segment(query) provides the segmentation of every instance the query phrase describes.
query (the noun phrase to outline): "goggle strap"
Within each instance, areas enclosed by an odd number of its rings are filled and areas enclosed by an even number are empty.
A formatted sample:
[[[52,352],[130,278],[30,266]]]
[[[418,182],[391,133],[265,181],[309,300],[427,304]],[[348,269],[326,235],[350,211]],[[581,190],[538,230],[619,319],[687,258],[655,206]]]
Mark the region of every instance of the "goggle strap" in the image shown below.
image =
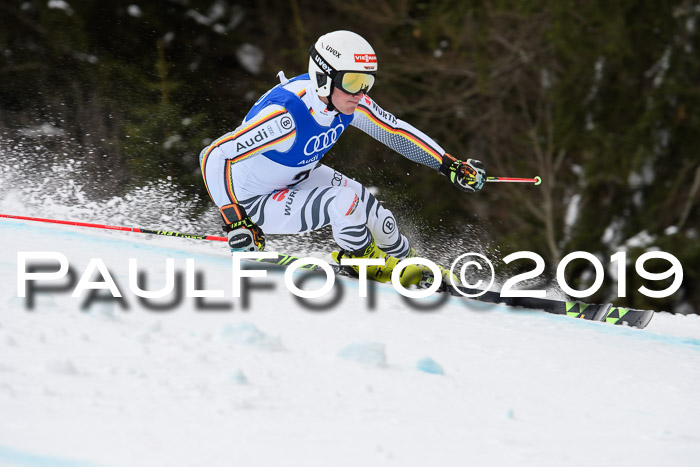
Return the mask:
[[[329,75],[333,80],[337,74],[337,70],[336,70],[319,54],[314,45],[312,45],[309,51],[310,55],[312,59],[320,69]]]

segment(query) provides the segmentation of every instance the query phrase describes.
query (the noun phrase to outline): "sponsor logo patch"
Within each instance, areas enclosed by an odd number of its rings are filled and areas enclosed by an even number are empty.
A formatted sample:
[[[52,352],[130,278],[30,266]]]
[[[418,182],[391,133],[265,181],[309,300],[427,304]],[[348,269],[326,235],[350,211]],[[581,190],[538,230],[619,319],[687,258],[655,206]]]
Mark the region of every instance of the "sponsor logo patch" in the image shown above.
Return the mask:
[[[396,224],[395,220],[391,217],[387,217],[383,223],[382,228],[382,229],[385,234],[389,234],[393,232],[396,228]]]
[[[297,192],[298,191],[294,190],[289,192],[289,195],[287,200],[285,204],[285,216],[290,216],[291,214],[291,207],[294,200],[294,198]],[[284,191],[288,191],[290,190],[286,190]]]
[[[354,59],[355,63],[376,63],[377,61],[376,54],[354,54]]]
[[[385,121],[394,125],[398,124],[397,123],[397,120],[395,116],[379,107],[376,103],[372,102],[372,107],[374,110],[376,115],[377,115]]]
[[[316,155],[312,157],[313,158],[303,160],[297,163],[297,166],[301,166],[309,164],[319,159],[320,155]]]
[[[341,53],[338,51],[334,49],[329,45],[328,45],[325,47],[327,51],[331,52],[335,57],[339,58],[341,57]]]
[[[287,116],[285,116],[280,120],[280,124],[284,129],[288,129],[292,128],[293,124],[291,117]]]
[[[242,233],[232,236],[228,241],[228,243],[231,248],[239,248],[247,246],[251,244],[251,236],[246,233]]]
[[[314,60],[321,69],[327,74],[331,72],[332,70],[331,66],[325,62],[321,56],[317,54],[316,56],[315,54]]]
[[[304,148],[304,154],[308,156],[313,155],[319,152],[325,152],[332,146],[333,146],[344,129],[343,124],[338,124],[336,127],[332,128],[323,133],[311,137],[307,142]]]
[[[334,171],[333,178],[331,182],[332,187],[333,186],[340,186],[342,182],[343,178],[343,176],[340,172],[336,171]]]
[[[346,213],[345,216],[348,216],[355,212],[356,209],[359,203],[359,198],[357,194],[354,197],[353,201],[349,209]]]
[[[254,135],[249,137],[245,139],[238,140],[236,143],[236,151],[239,153],[243,152],[256,146],[263,141],[270,138],[266,130],[264,128],[258,130]]]
[[[272,196],[272,197],[275,201],[279,202],[283,201],[285,197],[289,191],[288,189],[284,189],[284,190],[279,191]]]

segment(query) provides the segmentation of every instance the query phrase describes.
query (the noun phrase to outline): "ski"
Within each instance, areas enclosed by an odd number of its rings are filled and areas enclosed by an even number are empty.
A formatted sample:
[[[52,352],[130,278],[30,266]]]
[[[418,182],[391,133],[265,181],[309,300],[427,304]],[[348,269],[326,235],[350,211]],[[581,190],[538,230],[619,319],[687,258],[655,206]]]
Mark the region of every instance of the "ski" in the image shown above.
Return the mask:
[[[473,299],[479,301],[509,306],[535,309],[554,314],[569,316],[569,317],[594,321],[599,321],[617,325],[626,325],[644,329],[654,316],[653,310],[642,310],[619,307],[609,304],[592,304],[575,301],[568,301],[542,298],[520,297],[501,297],[499,293],[494,291],[488,291],[482,295]],[[459,287],[463,292],[474,294],[480,291]],[[452,295],[462,295],[450,286]]]
[[[593,304],[582,302],[541,298],[521,297],[501,297],[500,293],[495,291],[488,291],[477,297],[465,297],[462,293],[474,295],[482,291],[463,287],[455,288],[451,285],[444,282],[437,293],[446,293],[466,299],[487,303],[499,304],[511,307],[517,307],[533,309],[574,318],[603,322],[615,325],[625,325],[642,329],[648,325],[654,315],[654,311],[617,307],[611,304]],[[278,254],[278,258],[262,258],[255,261],[274,267],[286,267],[300,257],[283,254]],[[352,269],[331,264],[331,268],[336,275],[354,277]],[[321,268],[313,264],[309,264],[299,267],[310,271],[321,271]],[[433,280],[429,276],[424,282],[428,284]]]

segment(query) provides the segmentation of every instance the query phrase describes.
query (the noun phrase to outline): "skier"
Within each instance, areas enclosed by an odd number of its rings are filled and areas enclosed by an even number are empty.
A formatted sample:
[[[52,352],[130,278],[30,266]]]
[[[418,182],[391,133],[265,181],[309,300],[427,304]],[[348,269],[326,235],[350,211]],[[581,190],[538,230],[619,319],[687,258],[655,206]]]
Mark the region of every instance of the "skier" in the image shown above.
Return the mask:
[[[435,169],[463,191],[471,193],[481,190],[486,179],[484,166],[477,160],[458,160],[448,154],[434,141],[422,132],[379,107],[368,95],[375,81],[378,65],[375,52],[368,42],[356,33],[341,30],[322,35],[310,49],[308,73],[291,79],[279,73],[280,83],[265,94],[255,103],[239,127],[216,140],[200,153],[201,171],[209,194],[219,208],[231,251],[262,251],[265,245],[264,233],[281,234],[301,233],[331,225],[334,240],[341,249],[332,255],[338,263],[342,257],[385,259],[385,266],[368,266],[368,276],[383,283],[390,280],[391,272],[400,259],[417,255],[407,238],[400,233],[393,215],[361,184],[321,163],[322,158],[348,126],[354,126],[411,160]]]

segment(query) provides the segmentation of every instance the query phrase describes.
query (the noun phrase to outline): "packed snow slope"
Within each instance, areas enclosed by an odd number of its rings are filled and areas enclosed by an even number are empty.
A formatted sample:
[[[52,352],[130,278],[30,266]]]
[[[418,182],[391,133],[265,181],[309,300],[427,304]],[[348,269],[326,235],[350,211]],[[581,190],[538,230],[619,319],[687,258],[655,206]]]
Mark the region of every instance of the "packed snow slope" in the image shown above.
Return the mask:
[[[659,313],[644,331],[535,312],[476,303],[453,297],[430,312],[411,309],[390,286],[376,286],[374,307],[358,295],[357,281],[342,278],[343,298],[323,311],[300,304],[284,285],[281,272],[269,272],[266,279],[253,279],[246,310],[240,299],[231,298],[231,262],[222,244],[13,221],[0,221],[0,466],[264,466],[287,465],[322,466],[465,466],[697,466],[700,459],[700,316]],[[84,305],[90,289],[73,299],[71,288],[35,294],[34,310],[18,294],[18,251],[55,251],[65,256],[79,280],[91,259],[100,258],[123,296],[122,302],[97,300]],[[200,274],[199,289],[224,291],[224,298],[185,298],[159,310],[143,305],[129,287],[129,258],[136,258],[145,278],[140,287],[156,291],[166,283],[166,258],[173,258],[176,272],[185,277],[188,258]],[[104,284],[103,275],[97,272],[84,280]],[[316,289],[320,284],[310,280],[303,286]]]

